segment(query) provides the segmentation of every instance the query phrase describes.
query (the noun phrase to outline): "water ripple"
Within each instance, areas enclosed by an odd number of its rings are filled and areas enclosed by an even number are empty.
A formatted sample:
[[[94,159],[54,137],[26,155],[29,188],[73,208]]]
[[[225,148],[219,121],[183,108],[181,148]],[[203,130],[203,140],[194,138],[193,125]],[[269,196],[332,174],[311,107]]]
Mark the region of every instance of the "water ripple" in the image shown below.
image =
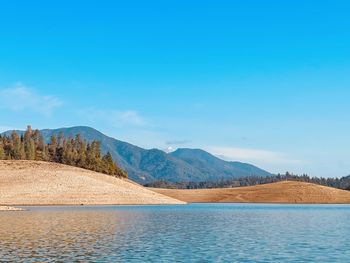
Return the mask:
[[[190,262],[347,262],[350,257],[348,246],[350,239],[350,206],[314,206],[224,205],[204,204],[206,205],[129,207],[35,207],[26,212],[0,213],[0,262]]]

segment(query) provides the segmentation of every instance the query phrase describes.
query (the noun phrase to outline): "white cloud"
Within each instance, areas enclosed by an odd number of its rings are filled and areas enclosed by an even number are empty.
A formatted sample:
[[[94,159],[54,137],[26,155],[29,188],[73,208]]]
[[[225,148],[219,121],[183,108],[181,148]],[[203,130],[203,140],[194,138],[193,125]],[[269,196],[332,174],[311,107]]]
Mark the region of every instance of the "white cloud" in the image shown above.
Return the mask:
[[[184,145],[190,143],[190,141],[186,140],[168,140],[170,141],[166,141],[165,144],[168,145],[178,146],[179,145]]]
[[[55,108],[62,106],[63,102],[55,96],[46,95],[42,95],[27,87],[19,83],[12,87],[3,89],[0,89],[0,108],[6,109],[18,112],[28,110],[36,112],[46,116],[50,116]]]
[[[303,162],[300,160],[289,158],[289,157],[282,153],[264,150],[256,149],[239,148],[229,147],[208,147],[206,150],[219,157],[226,160],[231,161],[238,161],[258,163],[271,164],[300,164]]]
[[[145,123],[144,119],[141,117],[137,111],[128,110],[126,111],[122,111],[116,112],[115,111],[113,115],[116,120],[121,122],[126,123],[137,126],[143,126]]]
[[[110,124],[115,127],[126,126],[144,126],[146,125],[146,121],[144,119],[137,111],[131,110],[120,111],[116,110],[101,110],[90,108],[92,109],[86,109],[78,112],[79,115],[82,116],[90,121],[90,122],[94,123],[102,121]]]

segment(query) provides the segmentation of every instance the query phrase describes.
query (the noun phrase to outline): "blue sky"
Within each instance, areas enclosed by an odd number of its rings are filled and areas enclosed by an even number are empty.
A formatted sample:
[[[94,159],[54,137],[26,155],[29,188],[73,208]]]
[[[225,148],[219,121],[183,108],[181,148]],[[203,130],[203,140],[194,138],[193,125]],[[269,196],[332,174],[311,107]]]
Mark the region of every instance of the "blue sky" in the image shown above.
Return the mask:
[[[88,125],[116,138],[148,148],[173,149],[180,147],[203,148],[225,159],[249,162],[273,172],[307,173],[314,176],[344,176],[350,174],[350,116],[348,107],[350,96],[350,4],[346,1],[249,1],[27,1],[1,1],[0,9],[0,130],[25,127],[29,123],[38,128],[53,128],[65,126]]]

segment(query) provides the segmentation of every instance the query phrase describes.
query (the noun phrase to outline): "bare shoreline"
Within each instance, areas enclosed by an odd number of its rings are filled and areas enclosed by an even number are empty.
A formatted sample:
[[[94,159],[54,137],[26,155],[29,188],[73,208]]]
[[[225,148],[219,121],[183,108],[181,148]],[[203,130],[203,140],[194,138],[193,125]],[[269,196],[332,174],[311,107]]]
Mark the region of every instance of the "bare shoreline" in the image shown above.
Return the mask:
[[[24,209],[15,207],[7,206],[0,206],[0,211],[24,211]]]
[[[154,192],[128,180],[114,177],[78,168],[60,164],[34,161],[26,161],[0,161],[0,204],[6,206],[57,206],[70,205],[74,206],[89,205],[134,205],[185,204],[185,202]]]
[[[190,203],[241,203],[264,204],[350,204],[350,191],[346,191],[328,187],[307,183],[287,181],[277,183],[237,188],[185,190],[146,188],[131,181],[113,177],[74,167],[53,163],[30,161],[0,161],[0,211],[17,211],[21,210],[12,206],[28,207],[35,206],[125,206],[152,205],[174,205]]]
[[[150,188],[151,190],[189,203],[235,203],[270,204],[350,204],[350,191],[341,190],[333,188],[308,183],[292,181],[285,181],[276,183],[245,187],[218,189],[201,189],[189,190],[167,189],[162,189]]]

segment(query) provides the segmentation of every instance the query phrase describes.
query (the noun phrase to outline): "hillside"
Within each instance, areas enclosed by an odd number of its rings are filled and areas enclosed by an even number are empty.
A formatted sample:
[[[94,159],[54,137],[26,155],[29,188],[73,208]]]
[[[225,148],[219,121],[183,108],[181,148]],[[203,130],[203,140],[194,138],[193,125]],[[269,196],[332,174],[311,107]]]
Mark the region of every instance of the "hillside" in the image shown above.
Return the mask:
[[[34,161],[0,161],[0,205],[85,205],[125,205],[130,204],[134,205],[139,204],[182,204],[183,202],[174,199],[151,191],[135,183],[125,179],[121,179],[79,168],[59,164]]]
[[[247,176],[266,176],[271,174],[252,165],[236,162],[226,162],[204,151],[188,149],[181,149],[169,154],[157,149],[147,150],[119,140],[109,137],[90,127],[78,126],[79,127],[64,128],[51,130],[51,129],[40,130],[47,142],[52,134],[57,136],[60,132],[66,137],[73,137],[78,133],[85,139],[89,141],[97,140],[101,142],[101,149],[104,154],[109,151],[114,159],[120,167],[128,172],[130,179],[142,184],[154,181],[163,180],[174,182],[180,182],[187,181],[198,182],[210,180],[231,179]],[[11,131],[4,133],[10,135]],[[18,131],[21,135],[24,131]]]
[[[271,174],[259,168],[249,164],[238,162],[228,162],[218,158],[212,155],[205,151],[198,149],[179,149],[169,154],[172,156],[182,160],[198,170],[202,175],[203,181],[212,180],[216,180],[218,179],[217,175],[220,174],[222,179],[230,179],[234,178],[238,175],[241,177],[245,177],[254,175],[263,176],[270,176]]]
[[[306,204],[316,204],[320,203],[329,204],[350,204],[350,191],[341,190],[333,188],[307,183],[291,181],[285,181],[276,183],[247,187],[219,189],[182,190],[162,189],[152,189],[153,191],[190,203],[283,203]]]

